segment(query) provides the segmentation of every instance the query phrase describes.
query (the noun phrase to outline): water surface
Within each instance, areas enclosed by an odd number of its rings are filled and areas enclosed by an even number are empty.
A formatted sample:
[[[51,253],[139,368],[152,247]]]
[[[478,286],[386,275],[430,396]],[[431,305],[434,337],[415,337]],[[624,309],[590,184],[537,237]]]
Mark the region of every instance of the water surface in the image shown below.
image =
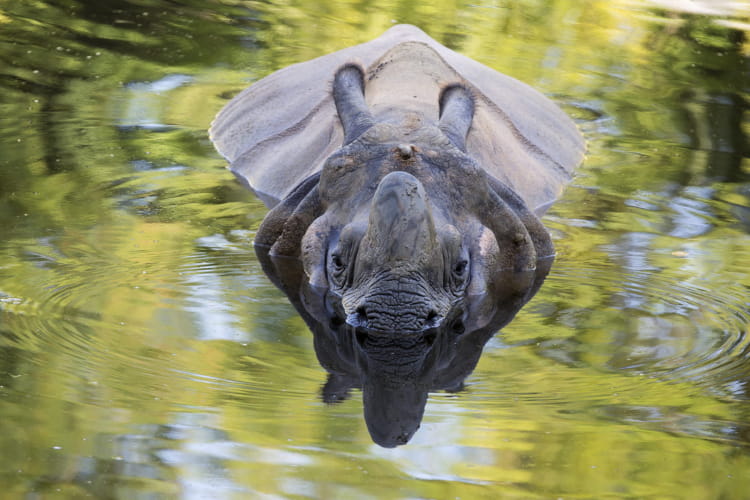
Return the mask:
[[[708,498],[744,499],[750,489],[750,183],[748,102],[750,87],[750,7],[746,2],[596,1],[353,2],[159,1],[0,1],[0,455],[0,484],[7,498]],[[213,115],[237,92],[273,70],[375,37],[396,22],[415,23],[442,43],[541,90],[574,117],[589,142],[587,159],[571,186],[543,220],[553,233],[559,256],[539,293],[488,346],[462,392],[431,394],[422,427],[408,445],[391,450],[373,445],[362,418],[361,394],[330,407],[319,398],[326,375],[316,360],[310,332],[287,300],[264,276],[251,244],[266,209],[234,180],[206,136]]]

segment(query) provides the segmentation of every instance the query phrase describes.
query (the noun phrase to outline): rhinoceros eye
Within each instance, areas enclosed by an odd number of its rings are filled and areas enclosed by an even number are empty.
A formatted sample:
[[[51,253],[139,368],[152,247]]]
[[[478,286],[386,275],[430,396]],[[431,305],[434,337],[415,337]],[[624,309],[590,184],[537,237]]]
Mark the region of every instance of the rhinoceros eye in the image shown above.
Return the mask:
[[[453,272],[456,276],[456,277],[460,277],[464,276],[465,273],[467,268],[468,262],[467,260],[461,260],[456,263],[454,267]]]
[[[344,262],[340,255],[336,254],[335,254],[331,256],[331,263],[334,271],[336,271],[343,270],[344,266]]]
[[[454,293],[462,292],[465,288],[469,280],[469,261],[465,258],[459,258],[454,264],[451,270],[450,285]]]
[[[346,269],[346,262],[343,256],[339,253],[331,253],[329,260],[329,274],[332,284],[338,287],[342,287],[345,281]]]
[[[329,248],[327,260],[327,270],[329,282],[334,290],[340,291],[351,284],[352,276],[352,269],[356,261],[358,242],[361,241],[363,229],[354,224],[349,224],[342,229],[337,242]]]

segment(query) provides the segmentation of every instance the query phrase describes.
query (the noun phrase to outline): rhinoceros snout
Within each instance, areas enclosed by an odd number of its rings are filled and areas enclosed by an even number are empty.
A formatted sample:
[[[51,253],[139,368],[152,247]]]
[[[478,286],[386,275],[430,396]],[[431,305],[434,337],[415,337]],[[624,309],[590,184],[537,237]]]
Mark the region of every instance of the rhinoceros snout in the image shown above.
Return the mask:
[[[357,267],[354,273],[357,284],[345,300],[346,320],[351,326],[367,328],[374,331],[416,333],[435,326],[440,323],[445,308],[441,301],[435,299],[442,271],[442,252],[437,236],[429,199],[421,182],[408,172],[396,171],[385,175],[378,185],[371,201],[369,219],[366,233],[359,246],[357,254]]]
[[[373,332],[401,332],[407,334],[420,333],[429,329],[433,329],[440,325],[443,319],[436,309],[426,304],[417,305],[406,302],[399,304],[398,299],[400,294],[394,291],[393,296],[385,305],[382,300],[372,299],[364,301],[351,313],[347,315],[346,321],[350,326],[366,329]]]

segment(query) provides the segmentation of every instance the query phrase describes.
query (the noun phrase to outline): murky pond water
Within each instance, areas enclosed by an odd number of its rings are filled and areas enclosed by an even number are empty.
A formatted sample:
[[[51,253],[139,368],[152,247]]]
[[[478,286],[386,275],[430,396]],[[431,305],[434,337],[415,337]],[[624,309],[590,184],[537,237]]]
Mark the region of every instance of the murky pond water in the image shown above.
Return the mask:
[[[749,498],[750,480],[750,123],[750,7],[746,2],[596,1],[353,2],[159,1],[0,1],[0,485],[3,498]],[[575,118],[588,140],[588,155],[574,182],[543,219],[554,235],[558,256],[541,290],[507,327],[490,341],[463,391],[431,394],[420,430],[408,445],[390,450],[373,445],[363,421],[361,393],[330,406],[319,396],[327,375],[317,362],[310,333],[287,299],[265,277],[252,247],[253,233],[267,210],[236,182],[206,136],[213,115],[238,91],[277,68],[373,38],[396,22],[417,24],[438,41],[543,91]]]

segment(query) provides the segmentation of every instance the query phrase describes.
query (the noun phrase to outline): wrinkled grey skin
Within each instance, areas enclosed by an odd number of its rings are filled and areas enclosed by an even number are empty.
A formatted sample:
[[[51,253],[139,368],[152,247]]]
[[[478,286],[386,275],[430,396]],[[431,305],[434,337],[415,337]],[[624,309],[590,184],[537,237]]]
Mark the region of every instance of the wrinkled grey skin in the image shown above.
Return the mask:
[[[539,260],[536,270],[515,272],[511,269],[494,275],[485,295],[469,295],[462,303],[462,310],[444,321],[440,327],[427,329],[419,334],[408,335],[378,334],[359,327],[353,327],[344,321],[340,297],[328,290],[311,287],[298,259],[270,257],[262,248],[258,248],[258,257],[267,275],[287,296],[313,333],[315,350],[319,361],[329,374],[321,393],[322,399],[329,404],[335,404],[348,398],[352,388],[361,388],[365,420],[369,433],[376,444],[388,448],[406,444],[420,427],[429,392],[442,390],[456,392],[462,389],[464,380],[476,366],[485,343],[500,329],[510,322],[523,305],[538,291],[550,268],[551,259]]]
[[[474,100],[471,88],[460,82],[445,88],[439,98],[440,120],[433,124],[426,116],[404,116],[376,121],[365,103],[366,87],[360,67],[346,64],[336,72],[332,92],[345,137],[343,145],[328,158],[321,172],[310,177],[268,214],[257,234],[256,245],[270,247],[270,255],[301,257],[310,284],[327,289],[339,298],[346,323],[371,335],[410,336],[441,327],[446,319],[460,313],[466,296],[487,293],[487,282],[499,270],[533,270],[538,260],[552,257],[554,250],[548,234],[535,215],[511,189],[485,172],[465,151],[465,141],[474,115]]]
[[[552,261],[553,249],[548,235],[537,219],[559,195],[583,157],[585,145],[574,124],[560,109],[533,88],[448,49],[414,26],[396,25],[374,40],[281,69],[254,83],[227,103],[211,125],[210,138],[238,178],[271,208],[256,236],[256,252],[268,276],[285,293],[313,331],[318,359],[330,374],[322,395],[328,403],[345,398],[351,388],[362,388],[365,419],[374,442],[389,447],[406,443],[419,426],[429,390],[457,390],[479,358],[483,345],[535,293]]]

